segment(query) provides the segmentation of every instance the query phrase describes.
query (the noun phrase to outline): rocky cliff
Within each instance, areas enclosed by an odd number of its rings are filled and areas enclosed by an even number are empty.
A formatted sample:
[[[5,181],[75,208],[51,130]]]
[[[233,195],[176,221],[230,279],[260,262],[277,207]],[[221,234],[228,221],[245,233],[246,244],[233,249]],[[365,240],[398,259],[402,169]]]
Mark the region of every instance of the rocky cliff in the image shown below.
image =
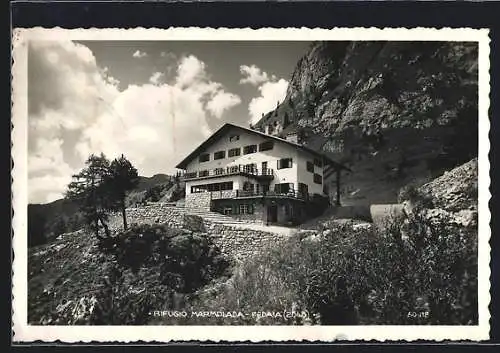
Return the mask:
[[[309,51],[300,59],[292,75],[286,97],[274,111],[267,113],[254,127],[263,131],[270,126],[282,126],[282,135],[295,132],[303,143],[326,154],[352,169],[342,179],[343,205],[396,202],[399,188],[411,182],[422,184],[450,169],[477,156],[477,93],[478,89],[477,44],[462,42],[380,42],[320,42],[312,44]],[[333,182],[334,174],[325,181]]]

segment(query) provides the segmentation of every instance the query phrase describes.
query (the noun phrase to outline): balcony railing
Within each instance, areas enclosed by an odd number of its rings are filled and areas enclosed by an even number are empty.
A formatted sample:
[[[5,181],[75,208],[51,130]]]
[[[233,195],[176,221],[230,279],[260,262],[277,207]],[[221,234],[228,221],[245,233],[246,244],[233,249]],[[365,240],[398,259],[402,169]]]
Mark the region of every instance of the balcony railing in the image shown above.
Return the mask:
[[[287,192],[265,191],[239,190],[224,190],[222,191],[215,191],[211,192],[211,196],[212,200],[219,199],[247,198],[258,197],[281,198],[291,198],[303,200],[309,200],[309,194],[291,190]]]
[[[273,169],[265,168],[267,169],[259,169],[251,167],[247,165],[236,165],[234,166],[229,166],[225,168],[217,168],[197,171],[191,172],[186,172],[183,176],[184,180],[210,177],[223,176],[231,175],[244,174],[256,177],[260,177],[268,179],[272,179],[274,177],[274,173]]]

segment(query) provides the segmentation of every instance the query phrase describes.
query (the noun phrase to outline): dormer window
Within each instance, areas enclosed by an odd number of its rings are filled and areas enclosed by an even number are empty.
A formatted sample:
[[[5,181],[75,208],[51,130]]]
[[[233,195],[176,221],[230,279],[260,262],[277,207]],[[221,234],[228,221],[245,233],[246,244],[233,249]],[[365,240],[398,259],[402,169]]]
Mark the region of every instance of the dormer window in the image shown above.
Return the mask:
[[[206,153],[199,156],[199,162],[206,162],[210,160],[210,154]]]

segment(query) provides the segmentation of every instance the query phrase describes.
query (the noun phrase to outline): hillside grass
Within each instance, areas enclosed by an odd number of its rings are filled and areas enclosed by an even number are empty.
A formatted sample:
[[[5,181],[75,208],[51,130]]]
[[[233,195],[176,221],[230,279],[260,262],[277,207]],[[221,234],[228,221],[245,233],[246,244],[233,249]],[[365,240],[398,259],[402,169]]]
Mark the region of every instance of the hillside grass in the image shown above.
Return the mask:
[[[160,224],[153,225],[139,225],[102,242],[98,241],[85,232],[76,232],[48,245],[32,248],[29,253],[28,300],[28,323],[34,324],[69,325],[96,324],[108,325],[121,324],[147,324],[151,319],[150,312],[154,310],[165,310],[176,306],[178,299],[219,278],[227,277],[232,265],[211,242],[209,238],[186,230],[172,229]]]
[[[247,313],[295,311],[308,313],[306,320],[277,318],[268,316],[257,319],[250,316],[243,319],[204,319],[204,324],[285,324],[366,325],[372,324],[399,325],[429,324],[438,325],[477,325],[477,232],[473,229],[457,228],[444,223],[437,225],[418,217],[405,224],[391,223],[385,228],[354,228],[348,224],[340,225],[338,229],[303,239],[297,236],[290,239],[286,244],[269,248],[262,256],[250,259],[243,263],[231,280],[217,290],[204,292],[197,297],[193,305],[198,310],[240,310]]]
[[[443,219],[437,223],[417,214],[408,219],[389,222],[385,227],[357,227],[351,223],[339,223],[307,235],[298,233],[279,245],[270,246],[258,256],[250,258],[237,265],[230,263],[210,241],[206,234],[166,228],[162,225],[140,225],[105,243],[100,243],[84,232],[73,233],[49,245],[31,248],[29,257],[28,310],[30,324],[70,324],[257,325],[413,325],[417,324],[448,325],[477,325],[477,229],[473,227],[460,227]],[[240,312],[243,316],[192,316],[190,312]],[[188,317],[178,317],[175,313],[186,313]],[[151,312],[162,312],[168,315],[152,315]]]

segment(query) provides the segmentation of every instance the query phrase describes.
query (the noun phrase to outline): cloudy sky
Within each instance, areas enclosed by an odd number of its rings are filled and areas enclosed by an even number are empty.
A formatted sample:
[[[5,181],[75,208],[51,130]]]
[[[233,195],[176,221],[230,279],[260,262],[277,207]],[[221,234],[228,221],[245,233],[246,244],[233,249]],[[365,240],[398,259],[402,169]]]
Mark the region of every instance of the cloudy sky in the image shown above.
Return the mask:
[[[137,168],[142,176],[175,172],[175,165],[188,153],[225,122],[232,122],[246,126],[276,106],[277,101],[284,98],[289,79],[298,60],[307,50],[309,42],[133,42],[117,41],[69,42],[31,42],[29,49],[28,73],[29,137],[28,145],[29,203],[45,203],[61,198],[72,175],[80,170],[89,154],[103,152],[111,159],[123,153]]]

